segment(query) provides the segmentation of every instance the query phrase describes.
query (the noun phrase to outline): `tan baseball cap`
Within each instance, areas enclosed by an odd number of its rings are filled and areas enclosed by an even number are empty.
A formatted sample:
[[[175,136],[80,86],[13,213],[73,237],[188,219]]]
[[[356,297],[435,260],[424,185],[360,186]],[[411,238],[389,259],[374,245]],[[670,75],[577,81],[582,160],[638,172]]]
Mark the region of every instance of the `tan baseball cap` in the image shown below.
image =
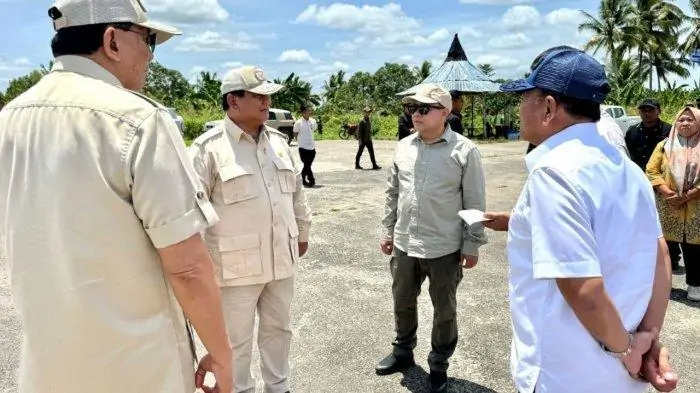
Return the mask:
[[[271,95],[285,88],[285,86],[267,81],[264,73],[260,68],[253,66],[243,66],[229,71],[223,78],[221,86],[221,94],[222,96],[233,91],[246,91],[257,94],[267,95]]]
[[[176,35],[182,34],[179,30],[173,27],[148,20],[145,8],[140,0],[57,0],[49,10],[49,15],[53,20],[54,30],[57,31],[63,28],[87,25],[114,23],[129,23],[146,28],[156,35],[156,44],[161,44]]]
[[[452,99],[450,93],[445,89],[434,83],[428,83],[417,88],[415,94],[403,98],[402,102],[405,104],[437,104],[442,106],[451,111],[452,109]]]

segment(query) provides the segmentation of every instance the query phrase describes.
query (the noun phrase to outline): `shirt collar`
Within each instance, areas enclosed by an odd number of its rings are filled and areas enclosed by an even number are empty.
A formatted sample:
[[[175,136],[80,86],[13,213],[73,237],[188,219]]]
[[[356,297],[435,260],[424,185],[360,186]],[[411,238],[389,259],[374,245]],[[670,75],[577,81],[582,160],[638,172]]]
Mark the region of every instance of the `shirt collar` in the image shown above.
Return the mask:
[[[89,58],[83,56],[69,55],[64,55],[56,58],[52,68],[51,72],[63,71],[72,72],[87,76],[118,87],[123,87],[119,79],[96,62]]]
[[[237,143],[239,143],[241,138],[245,133],[227,114],[224,119],[225,127],[226,131],[232,136]],[[267,129],[264,125],[261,129],[261,137],[265,136],[266,138],[267,133]],[[250,136],[246,134],[246,138],[250,141],[254,141]]]
[[[453,133],[448,123],[448,125],[445,128],[442,135],[433,142],[432,144],[444,141],[447,143],[453,142],[452,141],[454,137],[454,131]],[[419,132],[416,132],[416,137],[413,141],[422,141],[421,137]]]
[[[547,153],[566,142],[576,139],[583,139],[590,136],[593,133],[597,134],[597,125],[593,122],[585,122],[572,125],[551,136],[525,156],[526,164],[529,172],[533,171],[537,164]]]

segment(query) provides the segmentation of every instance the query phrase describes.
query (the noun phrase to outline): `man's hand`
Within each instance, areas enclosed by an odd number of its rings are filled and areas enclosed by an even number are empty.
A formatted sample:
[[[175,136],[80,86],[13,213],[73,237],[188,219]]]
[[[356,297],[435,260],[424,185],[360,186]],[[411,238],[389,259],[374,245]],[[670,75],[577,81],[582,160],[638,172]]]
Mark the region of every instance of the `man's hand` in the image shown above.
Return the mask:
[[[308,249],[309,242],[298,242],[298,249],[299,257],[301,257],[305,255]]]
[[[223,359],[218,363],[209,353],[200,360],[198,368],[195,374],[195,386],[207,393],[232,393],[234,385],[231,363],[231,359]],[[214,387],[204,386],[205,375],[209,372],[213,373],[215,377],[216,383]]]
[[[510,213],[506,212],[486,212],[483,217],[489,220],[483,222],[484,227],[491,229],[495,231],[507,231],[509,227]]]
[[[647,331],[637,332],[633,335],[635,339],[634,343],[632,345],[632,350],[630,354],[621,358],[621,360],[625,367],[631,375],[637,375],[641,371],[643,356],[648,352],[651,347],[653,342],[658,338],[658,329],[654,329],[651,331]]]
[[[389,239],[382,239],[380,242],[380,247],[382,251],[385,255],[392,255],[393,251],[393,241]]]
[[[478,261],[478,256],[474,256],[462,254],[461,257],[461,266],[464,268],[469,269],[473,268],[477,265]]]
[[[669,352],[667,348],[662,345],[657,339],[652,345],[650,351],[644,355],[642,365],[641,376],[649,382],[657,391],[664,392],[672,392],[677,386],[678,380],[678,376],[671,367],[669,357]]]

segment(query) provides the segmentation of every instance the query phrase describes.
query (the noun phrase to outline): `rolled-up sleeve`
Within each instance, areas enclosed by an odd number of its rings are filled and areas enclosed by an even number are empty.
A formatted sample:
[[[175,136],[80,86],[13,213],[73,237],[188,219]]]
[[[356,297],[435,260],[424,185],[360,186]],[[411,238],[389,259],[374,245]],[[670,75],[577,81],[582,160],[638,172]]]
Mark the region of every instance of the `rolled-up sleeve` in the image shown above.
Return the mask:
[[[485,211],[486,207],[485,196],[485,179],[479,150],[475,146],[466,151],[466,157],[462,177],[462,200],[463,210],[474,209],[481,211]],[[464,224],[463,237],[462,254],[466,255],[477,256],[479,247],[488,243],[488,238],[485,233],[483,225],[479,225],[469,226]]]
[[[218,222],[218,218],[208,199],[208,194],[199,180],[176,125],[164,110],[156,110],[153,114],[144,120],[137,130],[128,148],[125,163],[131,176],[132,202],[136,214],[140,219],[145,230],[156,248],[164,248],[182,241]]]
[[[597,254],[597,247],[590,217],[582,195],[564,175],[551,168],[538,168],[529,176],[527,190],[530,200],[530,215],[532,230],[533,275],[535,279],[545,279],[601,277],[601,269]]]

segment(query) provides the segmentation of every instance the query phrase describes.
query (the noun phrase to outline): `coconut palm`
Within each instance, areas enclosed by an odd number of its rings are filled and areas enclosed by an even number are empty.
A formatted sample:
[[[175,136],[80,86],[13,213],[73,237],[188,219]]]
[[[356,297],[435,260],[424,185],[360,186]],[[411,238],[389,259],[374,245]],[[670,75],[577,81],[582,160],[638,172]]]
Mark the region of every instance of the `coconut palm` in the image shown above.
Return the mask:
[[[585,19],[579,26],[579,31],[593,33],[592,38],[584,45],[583,49],[587,51],[592,50],[594,54],[601,50],[605,50],[615,64],[620,58],[620,52],[617,47],[623,40],[625,33],[625,28],[629,22],[629,17],[632,13],[632,9],[628,0],[602,0],[597,18],[585,11],[581,11]]]
[[[695,50],[700,48],[700,0],[689,0],[689,3],[692,14],[686,17],[689,25],[688,30],[689,33],[685,41],[681,47],[681,52],[685,55],[689,55]]]

